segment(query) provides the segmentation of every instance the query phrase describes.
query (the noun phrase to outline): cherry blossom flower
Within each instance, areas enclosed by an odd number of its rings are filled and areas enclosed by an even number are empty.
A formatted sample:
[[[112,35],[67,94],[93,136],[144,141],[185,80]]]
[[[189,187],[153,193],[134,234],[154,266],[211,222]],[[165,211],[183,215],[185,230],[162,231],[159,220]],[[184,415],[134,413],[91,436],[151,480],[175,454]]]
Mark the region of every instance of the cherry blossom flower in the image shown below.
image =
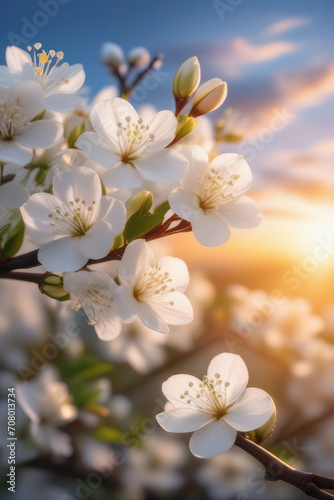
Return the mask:
[[[110,187],[118,187],[128,189],[139,187],[142,183],[143,179],[155,182],[172,183],[180,180],[184,173],[188,162],[181,153],[166,147],[174,138],[177,125],[177,120],[171,111],[160,111],[147,123],[140,117],[130,103],[120,98],[97,102],[90,114],[92,124],[96,132],[85,132],[77,139],[76,146],[84,151],[98,163],[107,169],[102,176],[103,182]]]
[[[162,386],[162,390],[165,396],[174,407],[157,415],[157,421],[166,431],[179,433],[195,431],[190,441],[190,450],[195,456],[203,458],[210,458],[220,454],[231,448],[235,441],[238,431],[244,432],[257,429],[267,422],[274,411],[274,404],[270,396],[261,389],[253,388],[246,388],[248,381],[248,370],[240,356],[229,353],[221,353],[210,362],[207,374],[202,381],[194,376],[182,374],[170,377]]]
[[[47,53],[43,50],[39,51],[42,47],[42,43],[34,43],[33,60],[29,53],[17,47],[13,46],[7,47],[6,52],[6,58],[7,66],[0,66],[0,86],[5,87],[10,87],[14,82],[23,81],[27,84],[30,80],[38,83],[42,89],[45,96],[45,107],[51,110],[62,112],[68,111],[79,105],[83,98],[73,94],[83,86],[85,78],[85,73],[81,64],[77,64],[70,66],[66,63],[59,64],[62,60],[64,56],[63,52],[51,50]],[[28,51],[31,52],[32,48],[28,46]]]
[[[36,82],[16,82],[8,89],[0,86],[0,161],[6,163],[11,162],[21,166],[25,165],[32,160],[34,148],[48,148],[57,142],[63,136],[63,128],[62,124],[54,120],[47,119],[39,120],[29,123],[34,118],[43,111],[45,107],[43,91]]]
[[[125,207],[119,200],[106,196],[102,196],[102,189],[100,179],[94,171],[85,167],[75,167],[55,174],[53,184],[53,195],[46,193],[35,193],[21,208],[22,217],[26,225],[27,234],[35,241],[42,245],[38,253],[38,260],[50,271],[56,272],[69,271],[76,271],[85,265],[89,259],[99,259],[107,255],[111,249],[115,235],[119,234],[122,230],[125,222]]]
[[[248,197],[243,195],[250,187],[252,180],[251,172],[245,159],[241,155],[228,153],[217,156],[209,163],[207,155],[203,149],[198,146],[188,146],[181,150],[183,154],[189,161],[189,166],[185,175],[181,182],[182,186],[173,190],[169,197],[169,202],[172,210],[178,215],[191,223],[194,235],[198,242],[206,246],[216,246],[225,243],[230,237],[229,226],[237,228],[249,228],[257,226],[262,220],[262,212],[256,203]]]
[[[111,340],[115,338],[120,334],[121,328],[121,322],[118,316],[117,307],[114,301],[114,296],[117,292],[118,286],[112,278],[106,274],[98,271],[80,271],[71,273],[64,273],[63,282],[64,289],[69,293],[72,300],[70,305],[73,309],[79,310],[82,306],[89,320],[89,324],[93,326],[99,338],[103,340]]]
[[[180,325],[190,323],[193,318],[193,311],[189,299],[183,294],[189,282],[189,275],[187,267],[181,259],[170,257],[160,257],[155,259],[152,251],[144,240],[135,240],[129,244],[120,263],[119,274],[119,279],[121,286],[119,297],[122,299],[118,305],[120,318],[129,322],[138,316],[142,323],[149,328],[161,333],[168,333],[168,325]]]
[[[65,383],[58,381],[56,371],[50,366],[46,366],[38,377],[28,383],[27,382],[17,383],[17,398],[20,405],[31,421],[30,428],[31,433],[34,440],[44,451],[50,451],[56,455],[67,456],[71,455],[72,451],[72,447],[69,435],[61,431],[57,427],[64,425],[76,419],[78,412],[76,407],[72,405],[72,399]]]

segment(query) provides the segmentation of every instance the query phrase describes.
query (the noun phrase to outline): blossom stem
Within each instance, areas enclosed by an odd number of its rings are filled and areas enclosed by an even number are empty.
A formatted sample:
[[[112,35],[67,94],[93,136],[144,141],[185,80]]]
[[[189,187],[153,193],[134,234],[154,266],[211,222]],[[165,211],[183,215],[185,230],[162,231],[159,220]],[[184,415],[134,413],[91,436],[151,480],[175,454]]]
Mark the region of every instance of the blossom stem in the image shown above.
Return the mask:
[[[277,480],[281,480],[294,486],[302,491],[309,496],[320,500],[333,499],[334,495],[324,491],[323,488],[334,490],[334,478],[328,477],[313,473],[301,471],[290,466],[274,455],[259,445],[250,440],[242,434],[238,433],[235,443],[236,446],[242,449],[256,459],[265,467],[266,473],[266,478],[273,481]]]
[[[127,88],[125,93],[126,97],[130,97],[134,89],[142,80],[149,72],[154,66],[157,62],[162,60],[163,59],[163,55],[162,53],[158,53],[152,60],[148,66],[142,71],[141,71]]]

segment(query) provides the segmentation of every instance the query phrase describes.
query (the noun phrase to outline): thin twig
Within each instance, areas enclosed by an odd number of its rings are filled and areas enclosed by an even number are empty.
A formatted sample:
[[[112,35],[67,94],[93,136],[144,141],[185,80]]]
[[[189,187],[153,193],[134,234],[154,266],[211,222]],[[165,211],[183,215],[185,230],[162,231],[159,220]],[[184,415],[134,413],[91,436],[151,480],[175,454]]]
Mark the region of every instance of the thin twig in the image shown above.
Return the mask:
[[[264,466],[267,475],[272,480],[281,480],[294,486],[299,489],[307,495],[320,500],[326,500],[333,499],[334,495],[322,490],[322,488],[330,489],[334,490],[334,479],[309,472],[303,472],[288,465],[280,459],[259,445],[250,440],[238,432],[235,445],[242,449],[252,456]]]

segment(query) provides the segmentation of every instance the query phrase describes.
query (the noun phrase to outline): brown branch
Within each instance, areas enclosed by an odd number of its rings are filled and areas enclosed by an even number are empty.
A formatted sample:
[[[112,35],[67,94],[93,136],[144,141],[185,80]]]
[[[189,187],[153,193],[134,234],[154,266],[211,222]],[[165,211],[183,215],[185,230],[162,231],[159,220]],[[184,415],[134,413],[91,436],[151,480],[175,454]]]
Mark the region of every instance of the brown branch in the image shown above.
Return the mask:
[[[281,480],[294,486],[309,496],[321,500],[333,499],[334,495],[322,490],[324,488],[334,490],[334,478],[331,478],[312,473],[301,471],[290,466],[268,451],[239,433],[238,434],[235,443],[236,446],[242,449],[259,461],[265,468],[267,477],[271,480]]]
[[[41,264],[38,260],[38,250],[33,250],[33,251],[11,258],[0,260],[0,278],[13,279],[22,279],[24,278],[14,277],[9,273],[14,270],[21,269],[27,269],[40,266]],[[191,225],[174,214],[164,222],[142,236],[141,238],[150,241],[181,232],[186,232],[191,230]],[[113,250],[106,257],[96,260],[90,259],[85,266],[116,260],[121,260],[127,246],[126,244],[121,247]],[[169,229],[171,223],[180,219],[180,223],[175,228]],[[25,274],[29,277],[31,273],[21,273],[21,277]],[[32,279],[24,279],[24,281],[32,281]]]

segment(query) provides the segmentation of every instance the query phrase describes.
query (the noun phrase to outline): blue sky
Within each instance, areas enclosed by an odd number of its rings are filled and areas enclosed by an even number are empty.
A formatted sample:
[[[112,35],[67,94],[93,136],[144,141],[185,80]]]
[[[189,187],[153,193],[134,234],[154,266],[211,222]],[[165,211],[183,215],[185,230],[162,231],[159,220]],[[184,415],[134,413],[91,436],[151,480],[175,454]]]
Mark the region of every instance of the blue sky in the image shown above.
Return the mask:
[[[164,64],[157,89],[147,92],[147,100],[160,109],[172,106],[171,85],[174,72],[181,63],[190,56],[197,55],[201,64],[203,81],[217,76],[228,82],[229,92],[226,104],[239,111],[249,122],[249,133],[255,136],[269,126],[271,115],[287,106],[295,118],[276,135],[259,159],[259,164],[267,159],[271,152],[291,152],[291,155],[311,154],[318,144],[333,137],[334,125],[328,110],[334,103],[334,42],[332,22],[334,11],[334,2],[330,0],[282,0],[278,2],[265,0],[172,0],[166,1],[148,0],[137,1],[75,0],[16,0],[3,5],[0,21],[0,63],[5,64],[4,53],[6,45],[13,44],[25,48],[26,43],[41,42],[46,49],[62,50],[69,64],[81,62],[86,72],[86,83],[92,95],[113,81],[99,61],[99,48],[104,41],[113,41],[122,46],[126,52],[136,45],[144,45],[154,54],[159,51],[165,54]]]

